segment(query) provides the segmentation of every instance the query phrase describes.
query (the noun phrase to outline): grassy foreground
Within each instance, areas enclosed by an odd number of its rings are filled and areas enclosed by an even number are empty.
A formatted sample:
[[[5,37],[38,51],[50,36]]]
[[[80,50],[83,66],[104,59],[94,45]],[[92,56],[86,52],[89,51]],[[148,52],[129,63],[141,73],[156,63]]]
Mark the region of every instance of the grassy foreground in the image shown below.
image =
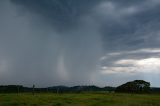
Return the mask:
[[[71,94],[59,94],[47,93],[35,94],[34,96],[31,94],[27,93],[23,93],[21,94],[0,94],[0,106],[160,106],[160,94],[125,94],[107,93],[89,93]]]

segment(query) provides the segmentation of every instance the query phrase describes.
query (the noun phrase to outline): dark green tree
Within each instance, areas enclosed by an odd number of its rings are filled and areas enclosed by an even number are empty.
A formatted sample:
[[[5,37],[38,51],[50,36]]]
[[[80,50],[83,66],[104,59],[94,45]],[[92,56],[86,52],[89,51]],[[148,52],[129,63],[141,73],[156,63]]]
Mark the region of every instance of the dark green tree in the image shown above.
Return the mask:
[[[115,91],[118,92],[134,93],[146,93],[150,92],[150,83],[142,80],[136,80],[134,81],[128,82],[122,85],[117,87]]]

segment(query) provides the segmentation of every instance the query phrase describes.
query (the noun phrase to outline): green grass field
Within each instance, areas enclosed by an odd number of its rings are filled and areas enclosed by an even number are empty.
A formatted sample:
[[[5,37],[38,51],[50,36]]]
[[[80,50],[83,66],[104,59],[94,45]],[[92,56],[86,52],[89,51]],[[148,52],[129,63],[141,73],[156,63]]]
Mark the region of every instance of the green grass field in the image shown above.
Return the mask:
[[[45,93],[41,93],[33,95],[29,93],[24,93],[20,94],[0,94],[0,106],[160,106],[160,94],[126,94],[108,93],[91,93],[69,94],[63,94]]]

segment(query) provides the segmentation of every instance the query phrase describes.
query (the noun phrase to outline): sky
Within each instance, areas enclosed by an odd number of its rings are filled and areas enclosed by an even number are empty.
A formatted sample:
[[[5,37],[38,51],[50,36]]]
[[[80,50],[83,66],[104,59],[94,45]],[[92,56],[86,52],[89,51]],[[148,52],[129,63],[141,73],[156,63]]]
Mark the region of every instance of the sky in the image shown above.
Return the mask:
[[[144,80],[150,82],[152,87],[160,87],[160,30],[159,32],[160,24],[160,0],[0,0],[0,85],[20,84],[26,86],[31,86],[34,84],[38,87],[43,87],[59,85],[73,86],[76,85],[95,85],[103,87],[104,86],[118,86],[128,81],[137,80]]]

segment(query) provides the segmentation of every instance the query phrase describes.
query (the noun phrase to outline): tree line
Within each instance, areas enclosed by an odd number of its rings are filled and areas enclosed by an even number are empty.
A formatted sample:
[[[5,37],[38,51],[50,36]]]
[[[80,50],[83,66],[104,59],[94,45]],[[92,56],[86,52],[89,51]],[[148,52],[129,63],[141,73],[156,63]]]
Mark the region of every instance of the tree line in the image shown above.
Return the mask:
[[[150,83],[143,80],[133,80],[135,81],[131,81],[121,85],[117,87],[112,87],[108,86],[104,87],[98,87],[93,85],[85,86],[75,86],[71,87],[63,86],[55,86],[43,88],[36,88],[34,84],[32,87],[25,87],[21,85],[1,85],[0,88],[0,93],[19,93],[28,92],[32,92],[32,94],[37,93],[45,92],[60,93],[70,92],[74,93],[87,92],[104,91],[108,92],[112,92],[129,93],[155,93],[160,92],[160,88],[156,88],[150,87]]]

